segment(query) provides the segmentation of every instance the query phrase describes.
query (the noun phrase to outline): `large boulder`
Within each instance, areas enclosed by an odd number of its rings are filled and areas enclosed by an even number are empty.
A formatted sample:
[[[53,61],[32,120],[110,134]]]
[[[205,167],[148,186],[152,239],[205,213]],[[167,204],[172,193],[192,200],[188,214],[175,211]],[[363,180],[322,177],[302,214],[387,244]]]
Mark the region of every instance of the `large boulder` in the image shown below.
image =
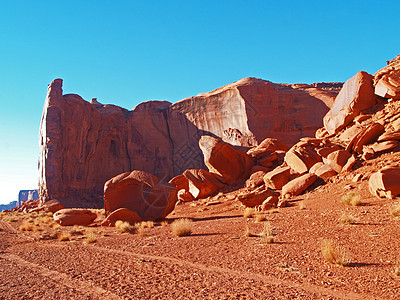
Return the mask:
[[[211,136],[202,136],[199,142],[200,149],[202,150],[204,157],[204,161],[210,172],[218,175],[221,182],[229,185],[233,185],[241,182],[247,179],[250,175],[251,170],[254,164],[253,159],[243,151],[236,149],[230,145]]]
[[[277,139],[275,138],[266,138],[266,139],[262,141],[259,145],[248,150],[247,154],[258,159],[261,158],[267,154],[275,152],[277,150],[288,151],[288,147]]]
[[[53,216],[54,221],[58,223],[63,226],[80,225],[86,226],[90,224],[97,218],[97,214],[87,209],[61,209],[54,213]]]
[[[347,162],[351,155],[348,151],[344,150],[338,150],[333,152],[328,155],[325,161],[335,172],[340,173]]]
[[[168,214],[172,212],[175,206],[177,198],[177,189],[174,185],[167,183],[161,183],[156,176],[150,174],[143,171],[136,171],[123,173],[107,181],[104,186],[104,207],[107,213],[111,212],[119,208],[125,208],[137,213],[141,220],[156,220],[165,218]]]
[[[270,189],[263,186],[261,186],[256,189],[251,191],[244,191],[240,193],[237,197],[237,198],[244,206],[249,207],[255,207],[261,205],[269,196],[273,196],[274,192]]]
[[[280,190],[290,179],[291,175],[291,168],[288,166],[280,166],[269,172],[263,177],[264,182],[266,186],[272,189],[276,189]]]
[[[384,197],[392,199],[400,195],[400,167],[386,167],[371,175],[369,181],[369,189],[372,194],[379,197]]]
[[[350,152],[362,153],[363,149],[363,146],[370,144],[376,141],[379,137],[381,135],[385,132],[385,129],[383,125],[379,123],[372,123],[354,137],[347,146],[346,150]]]
[[[335,134],[351,122],[360,112],[369,108],[376,103],[376,97],[374,93],[373,80],[372,82],[373,76],[365,72],[361,71],[346,81],[342,88],[329,112],[324,116],[323,120],[325,129],[331,134]]]

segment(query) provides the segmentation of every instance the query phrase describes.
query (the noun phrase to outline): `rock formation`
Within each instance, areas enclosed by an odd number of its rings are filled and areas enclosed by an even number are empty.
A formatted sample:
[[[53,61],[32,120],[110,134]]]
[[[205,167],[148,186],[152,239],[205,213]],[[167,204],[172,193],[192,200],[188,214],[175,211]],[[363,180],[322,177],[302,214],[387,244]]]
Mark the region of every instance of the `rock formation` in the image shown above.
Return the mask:
[[[102,206],[103,186],[106,181],[121,173],[136,170],[143,170],[155,175],[161,179],[170,179],[188,169],[205,169],[202,154],[198,144],[200,137],[206,134],[218,138],[235,146],[255,146],[267,137],[278,138],[290,147],[303,136],[311,136],[322,124],[322,116],[330,109],[336,94],[337,84],[329,91],[329,84],[323,84],[323,88],[302,84],[276,84],[256,78],[246,78],[210,92],[179,101],[174,104],[164,101],[152,101],[139,104],[131,111],[112,105],[102,105],[95,98],[89,103],[76,94],[63,95],[61,79],[56,79],[49,85],[40,129],[39,190],[42,203],[55,198],[66,207]],[[264,165],[272,166],[268,158]]]

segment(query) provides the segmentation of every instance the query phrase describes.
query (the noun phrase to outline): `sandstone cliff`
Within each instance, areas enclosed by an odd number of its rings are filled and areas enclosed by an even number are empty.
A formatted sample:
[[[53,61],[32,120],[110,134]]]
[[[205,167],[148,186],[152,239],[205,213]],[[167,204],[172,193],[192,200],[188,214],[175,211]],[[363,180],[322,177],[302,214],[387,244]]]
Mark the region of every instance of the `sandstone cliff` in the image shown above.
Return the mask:
[[[337,89],[328,90],[325,83],[324,89],[304,84],[276,84],[256,78],[247,78],[207,93],[179,101],[174,104],[164,101],[152,101],[141,103],[131,111],[112,105],[103,105],[94,99],[89,103],[76,94],[63,95],[61,78],[54,80],[49,86],[44,108],[40,130],[39,188],[42,201],[57,199],[67,206],[85,206],[102,205],[103,186],[106,181],[120,173],[136,170],[143,170],[155,175],[161,179],[167,180],[187,169],[198,168],[205,168],[201,151],[197,143],[202,135],[210,135],[221,139],[235,146],[254,146],[267,137],[276,137],[290,146],[304,136],[313,136],[317,128],[322,127],[322,118],[330,108],[336,96]]]

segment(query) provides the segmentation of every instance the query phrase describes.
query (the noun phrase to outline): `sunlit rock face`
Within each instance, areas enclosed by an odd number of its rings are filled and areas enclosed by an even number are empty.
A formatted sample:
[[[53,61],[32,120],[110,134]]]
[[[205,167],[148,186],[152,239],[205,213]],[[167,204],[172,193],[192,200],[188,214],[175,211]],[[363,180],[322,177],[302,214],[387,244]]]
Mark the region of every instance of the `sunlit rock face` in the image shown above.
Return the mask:
[[[76,94],[63,95],[61,79],[56,79],[49,85],[40,128],[39,191],[42,201],[57,199],[66,207],[103,206],[103,186],[106,181],[121,173],[136,170],[142,170],[155,175],[162,181],[166,181],[188,169],[205,169],[203,154],[199,147],[199,138],[204,135],[213,136],[235,146],[247,147],[257,145],[267,137],[277,138],[290,146],[304,136],[313,136],[318,128],[322,126],[322,118],[333,104],[337,91],[334,84],[330,90],[325,83],[322,88],[311,85],[299,84],[276,84],[256,78],[246,78],[213,91],[179,101],[173,104],[166,101],[150,101],[139,104],[132,111],[113,105],[103,105],[94,99],[89,103]]]

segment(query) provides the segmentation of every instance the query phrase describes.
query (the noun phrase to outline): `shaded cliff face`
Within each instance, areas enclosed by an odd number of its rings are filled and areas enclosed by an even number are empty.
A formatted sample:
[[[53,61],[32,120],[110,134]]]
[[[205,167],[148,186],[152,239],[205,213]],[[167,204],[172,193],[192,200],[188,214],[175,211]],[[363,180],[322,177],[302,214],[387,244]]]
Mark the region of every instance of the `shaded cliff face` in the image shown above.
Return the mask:
[[[301,136],[312,136],[318,128],[322,126],[322,119],[334,101],[336,93],[307,85],[291,85],[275,84],[260,79],[246,78],[211,92],[182,100],[174,104],[164,101],[152,101],[141,103],[131,111],[112,105],[103,105],[96,101],[88,102],[75,94],[62,95],[62,79],[55,79],[49,86],[44,108],[40,130],[39,191],[42,201],[57,199],[67,206],[102,206],[103,188],[106,181],[119,174],[134,170],[142,170],[155,175],[162,180],[168,180],[188,169],[205,168],[202,153],[198,145],[201,135],[211,135],[237,146],[254,146],[267,137],[276,137],[289,145],[294,144]]]

